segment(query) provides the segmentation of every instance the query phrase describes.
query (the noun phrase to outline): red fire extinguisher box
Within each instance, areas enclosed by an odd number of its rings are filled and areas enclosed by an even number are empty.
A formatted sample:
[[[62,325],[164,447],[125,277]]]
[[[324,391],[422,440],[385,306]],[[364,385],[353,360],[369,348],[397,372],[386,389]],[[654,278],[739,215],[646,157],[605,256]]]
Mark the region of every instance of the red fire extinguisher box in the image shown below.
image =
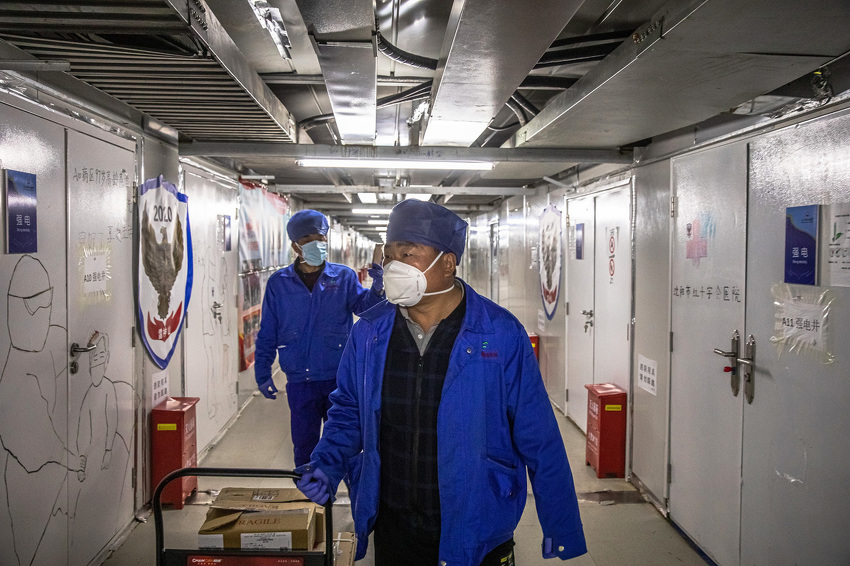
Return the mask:
[[[153,491],[165,475],[177,469],[197,466],[196,417],[196,408],[199,398],[193,397],[169,397],[154,408],[151,413],[152,429],[152,489]],[[177,509],[182,509],[184,501],[197,487],[197,477],[184,477],[172,481],[162,493],[161,500],[163,504],[171,504]]]
[[[536,358],[539,363],[539,335],[532,333],[528,333],[529,338],[532,345],[532,348]]]
[[[588,390],[588,402],[586,448],[586,463],[594,468],[598,478],[623,478],[625,474],[626,412],[627,392],[612,384],[594,384],[585,386]]]

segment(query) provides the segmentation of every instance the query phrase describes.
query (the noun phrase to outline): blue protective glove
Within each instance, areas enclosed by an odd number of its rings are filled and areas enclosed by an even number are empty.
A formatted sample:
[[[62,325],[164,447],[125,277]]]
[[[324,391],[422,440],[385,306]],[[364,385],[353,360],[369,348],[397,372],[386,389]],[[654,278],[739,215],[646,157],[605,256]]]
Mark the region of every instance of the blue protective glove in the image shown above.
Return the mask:
[[[372,287],[376,292],[380,292],[384,289],[383,280],[383,270],[381,265],[373,262],[369,268],[367,268],[367,272],[372,279]]]
[[[258,385],[259,390],[263,395],[265,397],[269,399],[276,399],[275,393],[279,392],[274,384],[273,380],[274,379],[270,378],[262,383]]]
[[[542,557],[545,559],[552,558],[556,558],[557,556],[553,549],[552,538],[544,538],[542,546]]]
[[[324,505],[330,497],[330,482],[324,472],[310,464],[305,464],[295,469],[294,471],[302,474],[301,478],[296,481],[296,486],[305,496],[318,505]]]

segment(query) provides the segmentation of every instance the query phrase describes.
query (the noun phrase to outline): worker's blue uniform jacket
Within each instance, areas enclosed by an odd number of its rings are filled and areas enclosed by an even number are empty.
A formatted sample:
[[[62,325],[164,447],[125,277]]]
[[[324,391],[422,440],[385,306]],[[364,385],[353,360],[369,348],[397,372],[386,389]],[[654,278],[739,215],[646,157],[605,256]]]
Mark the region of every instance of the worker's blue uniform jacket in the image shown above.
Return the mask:
[[[466,286],[466,314],[453,348],[438,411],[438,471],[441,508],[440,560],[449,566],[478,566],[489,550],[510,539],[524,509],[527,491],[526,466],[530,477],[544,539],[551,537],[553,551],[564,560],[587,552],[572,476],[560,433],[527,334],[516,317]],[[394,304],[365,312],[352,330],[338,373],[338,389],[331,394],[332,404],[322,438],[312,454],[312,464],[328,475],[333,491],[350,469],[352,507],[358,541],[357,560],[365,555],[367,538],[375,522],[379,504],[380,457],[379,440],[384,363],[395,316]]]
[[[280,366],[289,382],[315,381],[335,379],[342,352],[353,323],[352,313],[359,314],[384,300],[382,294],[361,286],[354,271],[347,266],[326,262],[323,272],[314,286],[312,294],[305,286],[292,264],[276,272],[269,278],[263,300],[261,326],[256,342],[255,359],[255,377],[259,385],[271,378],[271,368],[277,352]]]

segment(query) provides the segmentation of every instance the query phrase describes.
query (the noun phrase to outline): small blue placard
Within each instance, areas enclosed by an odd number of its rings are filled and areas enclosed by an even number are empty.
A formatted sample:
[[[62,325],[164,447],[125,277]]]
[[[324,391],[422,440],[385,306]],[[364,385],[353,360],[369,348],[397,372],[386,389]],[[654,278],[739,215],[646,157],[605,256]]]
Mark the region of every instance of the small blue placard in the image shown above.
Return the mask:
[[[786,208],[785,255],[785,283],[793,284],[818,285],[818,236],[819,204]]]
[[[36,175],[12,170],[5,170],[3,175],[5,188],[5,200],[7,209],[6,228],[7,254],[37,253],[37,210],[36,187]]]

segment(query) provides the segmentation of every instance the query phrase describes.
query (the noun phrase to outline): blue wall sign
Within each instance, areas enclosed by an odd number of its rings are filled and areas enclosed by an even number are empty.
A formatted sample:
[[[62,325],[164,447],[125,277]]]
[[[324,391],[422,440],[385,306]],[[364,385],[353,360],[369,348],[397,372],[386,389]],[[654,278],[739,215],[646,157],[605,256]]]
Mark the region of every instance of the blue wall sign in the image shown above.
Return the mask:
[[[6,224],[7,232],[6,236],[7,248],[7,254],[37,253],[37,216],[36,175],[12,170],[5,170],[3,175],[7,213]]]
[[[786,208],[785,259],[785,283],[793,284],[818,285],[818,236],[819,204]]]

